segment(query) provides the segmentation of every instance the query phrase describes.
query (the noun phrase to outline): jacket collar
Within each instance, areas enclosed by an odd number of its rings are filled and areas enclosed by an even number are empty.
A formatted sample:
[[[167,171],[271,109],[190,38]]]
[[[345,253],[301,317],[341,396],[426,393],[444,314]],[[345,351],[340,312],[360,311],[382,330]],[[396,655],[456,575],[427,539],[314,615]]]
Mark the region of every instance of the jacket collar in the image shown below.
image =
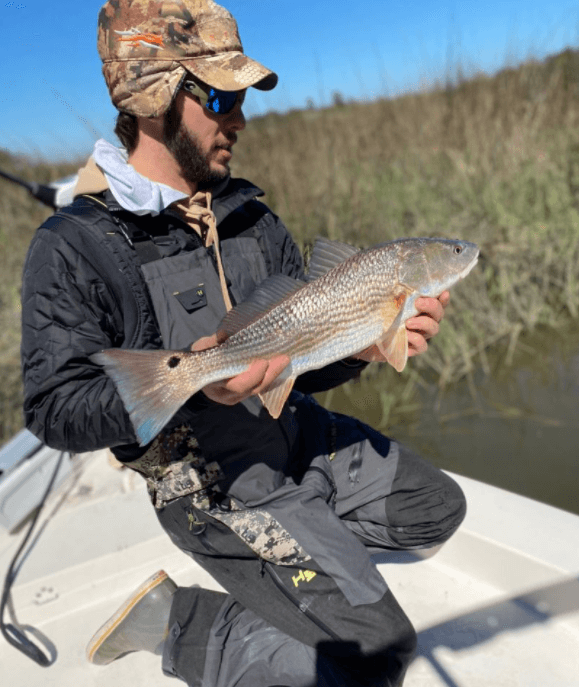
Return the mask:
[[[228,178],[224,187],[220,192],[216,189],[214,192],[212,207],[219,225],[226,217],[251,200],[264,195],[264,191],[247,180],[240,178]]]
[[[170,205],[174,202],[188,196],[168,186],[154,182],[136,172],[126,161],[126,152],[103,140],[99,140],[95,145],[94,151],[86,166],[80,171],[75,195],[105,192],[105,200],[110,211],[115,212],[127,211],[137,215],[156,215],[162,213],[178,217],[179,213]],[[213,197],[212,208],[219,225],[227,216],[252,199],[264,195],[263,191],[246,180],[228,177],[211,189]]]
[[[264,192],[261,189],[245,179],[229,177],[226,181],[225,185],[219,193],[213,197],[212,206],[218,225],[232,213],[249,201],[255,198],[263,196]],[[117,213],[128,211],[120,205],[109,188],[104,193],[104,199],[110,212]],[[182,221],[182,215],[174,208],[168,206],[161,214],[177,218]]]

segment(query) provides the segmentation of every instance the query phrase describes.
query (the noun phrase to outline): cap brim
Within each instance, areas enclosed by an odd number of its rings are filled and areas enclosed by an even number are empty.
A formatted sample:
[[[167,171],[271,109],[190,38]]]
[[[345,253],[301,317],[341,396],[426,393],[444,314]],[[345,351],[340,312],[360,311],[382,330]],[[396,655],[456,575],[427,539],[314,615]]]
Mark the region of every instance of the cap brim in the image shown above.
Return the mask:
[[[240,52],[235,51],[192,59],[180,60],[181,65],[205,83],[217,89],[228,91],[234,91],[246,89],[250,87],[265,91],[273,89],[277,85],[278,75]]]

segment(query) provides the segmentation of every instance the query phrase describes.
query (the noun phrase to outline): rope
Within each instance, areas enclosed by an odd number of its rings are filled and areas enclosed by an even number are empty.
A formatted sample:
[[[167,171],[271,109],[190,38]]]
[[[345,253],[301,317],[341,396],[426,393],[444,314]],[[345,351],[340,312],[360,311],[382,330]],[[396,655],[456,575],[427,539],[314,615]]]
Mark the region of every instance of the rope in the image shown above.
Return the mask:
[[[211,191],[199,191],[190,198],[179,201],[174,205],[181,211],[189,225],[200,235],[206,247],[214,246],[219,276],[223,298],[228,312],[232,307],[232,305],[228,291],[223,267],[220,252],[216,218],[211,208],[212,196]]]

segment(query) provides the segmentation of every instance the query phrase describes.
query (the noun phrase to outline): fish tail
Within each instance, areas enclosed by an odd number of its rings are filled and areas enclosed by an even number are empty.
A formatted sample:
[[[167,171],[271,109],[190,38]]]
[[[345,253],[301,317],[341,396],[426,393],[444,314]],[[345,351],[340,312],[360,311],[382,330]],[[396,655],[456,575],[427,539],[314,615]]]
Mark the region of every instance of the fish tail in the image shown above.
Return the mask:
[[[201,382],[197,388],[194,381],[197,376],[195,360],[199,354],[176,351],[152,351],[140,350],[108,349],[90,356],[91,360],[104,368],[107,374],[112,378],[128,412],[141,446],[150,443],[182,405],[201,387]],[[187,360],[186,373],[181,365]],[[201,367],[199,363],[199,379],[201,376]]]

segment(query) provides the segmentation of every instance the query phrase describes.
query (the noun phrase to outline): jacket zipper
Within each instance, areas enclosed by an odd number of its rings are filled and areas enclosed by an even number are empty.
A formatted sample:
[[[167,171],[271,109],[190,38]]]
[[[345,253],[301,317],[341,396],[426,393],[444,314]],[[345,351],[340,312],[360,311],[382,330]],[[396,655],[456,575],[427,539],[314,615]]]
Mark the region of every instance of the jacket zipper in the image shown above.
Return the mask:
[[[291,594],[275,571],[273,565],[263,560],[262,569],[266,570],[274,583],[278,588],[300,611],[329,636],[334,640],[339,642],[343,640],[334,632],[314,613],[309,609],[305,603],[301,602]]]

